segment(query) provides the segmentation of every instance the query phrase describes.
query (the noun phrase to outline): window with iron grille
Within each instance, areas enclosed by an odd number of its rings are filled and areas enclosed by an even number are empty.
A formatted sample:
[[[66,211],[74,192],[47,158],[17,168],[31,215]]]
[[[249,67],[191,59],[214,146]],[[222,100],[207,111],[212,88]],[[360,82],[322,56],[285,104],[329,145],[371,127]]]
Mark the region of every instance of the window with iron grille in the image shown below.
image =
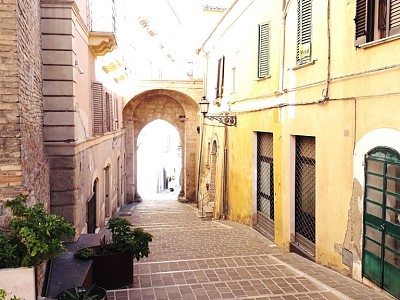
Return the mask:
[[[307,63],[311,61],[311,39],[312,17],[312,0],[297,0],[297,46],[296,57],[297,65],[301,65]]]
[[[269,219],[274,220],[274,178],[273,171],[274,173],[273,158],[273,133],[258,132],[257,135],[257,211],[265,215]]]
[[[315,167],[316,163],[315,158],[315,138],[307,136],[296,136],[296,149],[295,172],[295,237],[297,241],[307,240],[312,243],[315,243],[315,192],[316,188],[315,183]],[[312,247],[308,247],[308,248],[312,253],[313,251]],[[306,246],[308,242],[305,241]]]
[[[259,27],[259,45],[258,66],[258,78],[265,78],[269,76],[270,64],[270,23],[268,22],[269,23],[260,24]]]
[[[100,82],[92,82],[92,97],[93,119],[93,136],[105,134],[106,130],[106,107],[104,99],[104,95],[103,86]]]
[[[217,82],[216,93],[216,98],[222,98],[224,89],[224,72],[225,62],[225,58],[224,56],[218,60]]]
[[[400,33],[400,0],[356,0],[355,31],[355,46],[362,45],[360,44],[377,40]]]

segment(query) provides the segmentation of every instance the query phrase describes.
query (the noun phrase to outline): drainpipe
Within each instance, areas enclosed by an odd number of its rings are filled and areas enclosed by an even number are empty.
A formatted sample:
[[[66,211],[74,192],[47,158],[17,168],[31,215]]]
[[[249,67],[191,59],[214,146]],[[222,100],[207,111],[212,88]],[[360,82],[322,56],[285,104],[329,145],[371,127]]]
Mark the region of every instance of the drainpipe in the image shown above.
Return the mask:
[[[224,151],[224,159],[223,164],[224,162],[223,175],[223,194],[222,205],[223,205],[222,209],[223,215],[222,213],[222,218],[224,221],[226,217],[227,201],[227,173],[227,149],[225,146]]]
[[[200,184],[200,179],[202,163],[202,154],[203,144],[204,128],[205,118],[203,115],[202,119],[201,132],[200,143],[199,158],[198,175],[197,188],[196,199],[197,203],[197,207],[199,208],[199,204],[200,198],[199,200]]]
[[[329,99],[329,87],[331,79],[331,45],[330,20],[330,13],[331,15],[330,8],[330,0],[327,0],[327,53],[327,72],[326,87],[324,91],[323,89],[323,101],[325,101]]]
[[[283,95],[284,91],[284,79],[285,69],[284,71],[285,63],[285,49],[286,29],[286,19],[288,11],[289,5],[290,7],[291,0],[283,0],[282,5],[283,9],[282,22],[282,30],[281,28],[282,35],[281,39],[280,60],[280,88],[280,94]]]
[[[222,218],[224,221],[226,217],[226,213],[227,191],[227,145],[226,147],[227,141],[227,126],[225,126],[224,129],[224,154],[223,159],[222,186],[222,197],[221,206]]]

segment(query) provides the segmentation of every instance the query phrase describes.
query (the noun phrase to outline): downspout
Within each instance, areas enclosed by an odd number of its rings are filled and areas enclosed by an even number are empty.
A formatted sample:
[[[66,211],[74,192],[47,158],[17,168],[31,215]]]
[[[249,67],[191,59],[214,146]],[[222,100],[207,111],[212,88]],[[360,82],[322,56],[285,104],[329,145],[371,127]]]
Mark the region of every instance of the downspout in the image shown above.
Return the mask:
[[[227,204],[226,206],[227,198],[227,145],[226,147],[227,139],[227,126],[225,126],[224,129],[224,146],[223,165],[223,170],[222,175],[223,173],[222,184],[222,198],[221,205],[222,219],[225,220],[226,216],[226,210]]]
[[[203,144],[204,128],[205,118],[206,117],[202,116],[202,118],[201,133],[200,142],[199,157],[198,176],[197,187],[196,199],[197,203],[197,207],[200,208],[199,205],[199,201],[202,199],[199,199],[200,187],[200,179],[202,163],[202,156]]]
[[[323,89],[323,101],[325,101],[329,100],[329,87],[331,79],[331,42],[330,23],[330,0],[327,0],[327,72],[326,87],[324,91]]]
[[[284,82],[285,72],[284,68],[285,64],[285,49],[286,29],[286,19],[288,11],[289,5],[290,7],[291,0],[283,0],[282,4],[283,4],[282,26],[281,30],[282,34],[281,42],[280,57],[280,87],[279,85],[280,91],[280,95],[283,95],[284,91]]]
[[[202,162],[203,141],[204,136],[205,120],[205,116],[202,116],[202,122],[200,130],[201,130],[200,146],[199,153],[198,177],[197,183],[196,202],[197,207],[200,208],[199,205],[199,201],[202,199],[199,199],[200,185],[200,181]],[[204,47],[204,43],[201,49],[200,47],[198,54],[202,51],[204,52],[206,62],[204,78],[203,79],[203,95],[207,95],[207,87],[208,67],[208,54],[205,50]],[[202,213],[203,215],[203,211],[202,209]]]

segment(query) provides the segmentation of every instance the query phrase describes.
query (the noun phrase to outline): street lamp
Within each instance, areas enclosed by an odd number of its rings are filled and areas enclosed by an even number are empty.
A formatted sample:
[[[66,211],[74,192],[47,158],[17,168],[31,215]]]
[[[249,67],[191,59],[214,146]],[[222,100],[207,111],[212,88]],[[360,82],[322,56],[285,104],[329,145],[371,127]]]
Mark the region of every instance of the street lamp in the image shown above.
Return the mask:
[[[237,122],[237,120],[236,116],[226,115],[207,115],[210,103],[206,98],[204,95],[199,103],[200,108],[200,112],[203,114],[204,118],[207,118],[211,120],[216,120],[221,123],[228,126],[236,126]]]

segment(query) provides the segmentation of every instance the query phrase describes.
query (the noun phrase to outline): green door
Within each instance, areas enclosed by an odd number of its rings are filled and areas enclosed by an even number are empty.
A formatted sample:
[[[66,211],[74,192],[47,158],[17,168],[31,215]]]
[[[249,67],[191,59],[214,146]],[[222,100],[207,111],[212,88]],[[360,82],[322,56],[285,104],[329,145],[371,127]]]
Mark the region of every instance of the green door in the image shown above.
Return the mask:
[[[368,278],[393,295],[400,298],[400,156],[398,152],[388,148],[382,148],[380,147],[373,150],[366,155],[365,164],[365,184],[364,207],[364,227],[363,250],[363,276]]]

